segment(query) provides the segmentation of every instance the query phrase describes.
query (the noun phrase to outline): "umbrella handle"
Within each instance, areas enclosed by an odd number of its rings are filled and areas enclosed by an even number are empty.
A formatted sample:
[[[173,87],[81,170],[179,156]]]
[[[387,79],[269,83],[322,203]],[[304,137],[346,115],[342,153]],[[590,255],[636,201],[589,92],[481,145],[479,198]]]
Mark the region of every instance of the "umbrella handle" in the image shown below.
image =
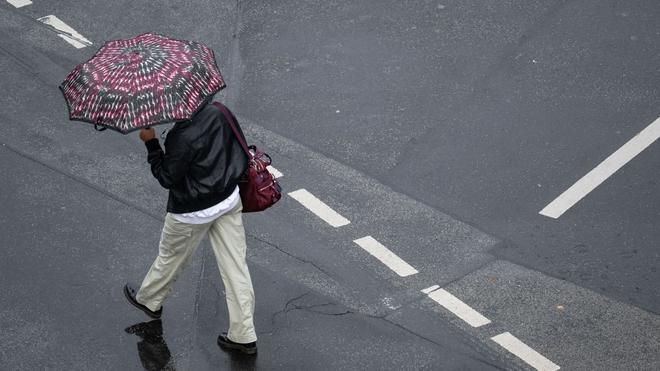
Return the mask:
[[[96,124],[94,124],[94,128],[95,130],[100,132],[103,131],[107,130],[107,127],[100,127]]]

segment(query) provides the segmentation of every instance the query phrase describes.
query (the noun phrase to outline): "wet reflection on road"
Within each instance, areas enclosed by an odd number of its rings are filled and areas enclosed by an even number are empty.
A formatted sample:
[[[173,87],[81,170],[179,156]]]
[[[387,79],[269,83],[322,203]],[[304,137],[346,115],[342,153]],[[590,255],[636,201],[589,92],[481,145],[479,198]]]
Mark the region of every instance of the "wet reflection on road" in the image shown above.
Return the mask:
[[[163,334],[162,321],[158,319],[152,321],[135,324],[126,328],[125,331],[130,334],[134,334],[140,338],[137,344],[137,348],[140,361],[145,370],[150,371],[176,371],[171,353],[164,339]],[[227,353],[230,359],[230,369],[234,371],[241,371],[256,370],[256,355],[247,355],[237,351],[228,351]]]
[[[142,339],[137,344],[139,358],[146,371],[171,371],[175,370],[170,351],[163,337],[162,322],[160,319],[139,323],[131,326],[125,329],[127,333],[136,335]]]
[[[238,351],[227,351],[231,361],[230,366],[231,371],[249,371],[257,369],[256,364],[257,354],[250,355],[244,354]]]

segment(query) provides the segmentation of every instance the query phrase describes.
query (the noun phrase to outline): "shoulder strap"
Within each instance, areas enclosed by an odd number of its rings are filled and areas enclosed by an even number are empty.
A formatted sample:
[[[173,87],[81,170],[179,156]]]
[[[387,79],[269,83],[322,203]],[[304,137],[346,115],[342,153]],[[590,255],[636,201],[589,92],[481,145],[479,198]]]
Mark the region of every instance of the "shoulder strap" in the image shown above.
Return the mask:
[[[222,113],[226,119],[228,121],[233,132],[245,152],[248,156],[251,160],[253,156],[249,150],[249,149],[243,138],[240,134],[237,128],[232,116],[228,110],[225,106],[218,102],[211,103],[218,108]]]

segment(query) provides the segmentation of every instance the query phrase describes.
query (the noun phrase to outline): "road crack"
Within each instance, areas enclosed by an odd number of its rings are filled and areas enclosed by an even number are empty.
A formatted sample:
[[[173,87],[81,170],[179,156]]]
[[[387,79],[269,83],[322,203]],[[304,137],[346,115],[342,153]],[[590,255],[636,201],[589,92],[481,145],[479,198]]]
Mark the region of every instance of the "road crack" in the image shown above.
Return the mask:
[[[253,234],[248,234],[248,236],[271,247],[272,247],[290,257],[298,261],[312,266],[319,271],[329,277],[333,277],[330,273],[326,271],[312,261],[304,259],[293,254],[283,249],[277,245],[261,238]]]

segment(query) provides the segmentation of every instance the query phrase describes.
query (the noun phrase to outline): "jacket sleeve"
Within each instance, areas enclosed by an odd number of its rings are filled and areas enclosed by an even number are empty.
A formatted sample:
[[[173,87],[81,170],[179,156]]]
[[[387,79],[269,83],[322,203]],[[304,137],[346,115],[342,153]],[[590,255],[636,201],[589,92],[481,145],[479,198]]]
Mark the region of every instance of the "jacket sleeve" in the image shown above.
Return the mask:
[[[191,158],[191,152],[187,145],[180,143],[173,143],[167,140],[165,142],[165,152],[162,150],[157,137],[145,142],[148,152],[148,156],[147,160],[151,167],[152,174],[164,188],[169,189],[181,181],[188,172]]]

